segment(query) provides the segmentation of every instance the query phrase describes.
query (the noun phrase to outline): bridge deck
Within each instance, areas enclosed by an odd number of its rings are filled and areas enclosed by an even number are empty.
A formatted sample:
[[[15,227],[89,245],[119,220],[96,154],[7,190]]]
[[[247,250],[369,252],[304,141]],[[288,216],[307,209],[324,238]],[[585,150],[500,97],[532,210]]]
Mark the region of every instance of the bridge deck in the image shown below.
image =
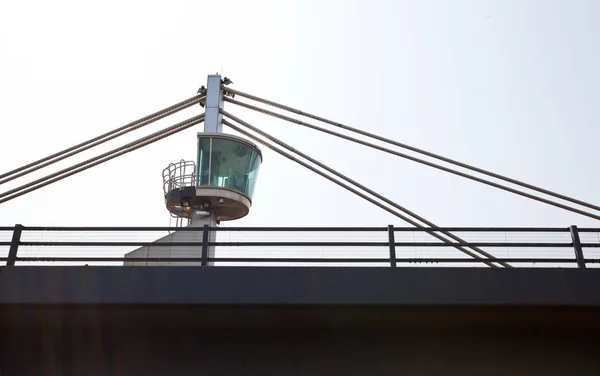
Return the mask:
[[[450,374],[529,375],[536,374],[597,374],[600,365],[595,344],[600,333],[600,295],[597,291],[600,279],[600,269],[379,268],[144,267],[1,267],[0,272],[0,369],[1,375],[74,374],[198,374],[278,374]]]
[[[285,325],[297,325],[310,323],[331,325],[345,322],[396,323],[418,321],[433,324],[453,319],[474,325],[474,318],[496,320],[499,314],[505,320],[514,319],[515,323],[540,323],[563,315],[600,310],[600,295],[597,290],[600,279],[600,269],[555,269],[429,268],[312,268],[240,267],[50,267],[0,267],[0,302],[3,314],[21,312],[9,321],[21,322],[35,312],[47,311],[67,313],[85,310],[105,313],[106,318],[125,318],[124,312],[141,315],[135,321],[171,316],[186,317],[185,312],[195,312],[190,318],[205,317],[196,324],[266,323],[270,325],[292,317]],[[553,315],[538,315],[540,311],[552,310]]]

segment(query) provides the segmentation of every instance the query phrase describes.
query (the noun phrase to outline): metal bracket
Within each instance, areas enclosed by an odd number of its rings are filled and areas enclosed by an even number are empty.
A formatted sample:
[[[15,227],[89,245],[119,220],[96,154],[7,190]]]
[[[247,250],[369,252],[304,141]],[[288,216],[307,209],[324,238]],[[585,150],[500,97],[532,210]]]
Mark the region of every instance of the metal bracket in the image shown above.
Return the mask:
[[[226,86],[232,84],[233,84],[232,80],[227,77],[226,76],[223,80],[222,78],[222,87],[224,96],[229,96],[227,97],[235,98],[235,94],[233,93],[228,92],[225,87]]]
[[[206,91],[207,91],[205,86],[203,85],[198,89],[197,94],[199,94],[206,95]],[[201,99],[199,103],[202,108],[204,108],[206,104],[206,99]]]

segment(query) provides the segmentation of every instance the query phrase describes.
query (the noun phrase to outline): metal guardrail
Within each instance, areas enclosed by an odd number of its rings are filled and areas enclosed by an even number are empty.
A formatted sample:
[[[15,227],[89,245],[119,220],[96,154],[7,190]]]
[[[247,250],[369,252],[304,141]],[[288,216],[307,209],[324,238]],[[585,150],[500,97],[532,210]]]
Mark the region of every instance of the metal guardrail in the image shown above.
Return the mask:
[[[174,190],[197,185],[197,173],[195,161],[188,161],[182,160],[175,163],[170,163],[168,167],[163,170],[163,187],[164,195]]]
[[[600,258],[584,258],[583,248],[600,248],[600,228],[578,228],[574,225],[567,228],[504,228],[474,227],[414,228],[388,226],[384,227],[223,227],[211,228],[206,225],[202,228],[142,227],[26,227],[18,224],[13,227],[0,227],[0,231],[12,231],[11,241],[0,242],[0,246],[9,246],[8,256],[0,258],[8,266],[13,266],[17,262],[122,262],[129,261],[158,262],[194,262],[206,266],[211,262],[229,263],[234,262],[255,263],[259,262],[282,263],[298,262],[303,263],[385,263],[395,268],[399,263],[420,263],[453,264],[461,263],[480,264],[487,262],[568,264],[583,268],[588,264],[600,264]],[[137,259],[119,257],[20,257],[18,253],[20,247],[94,247],[143,246],[198,247],[200,257],[160,257]],[[386,257],[209,257],[209,246],[222,247],[361,247],[386,247],[388,251]],[[202,242],[179,242],[159,243],[143,241],[22,241],[22,235],[27,232],[106,232],[133,231],[137,232],[160,231],[203,231]],[[573,257],[534,257],[520,258],[516,257],[492,258],[414,257],[397,257],[397,251],[407,247],[453,247],[462,246],[520,248],[572,248]],[[276,241],[208,242],[211,231],[220,232],[352,232],[372,232],[387,233],[387,241]],[[423,233],[432,232],[448,231],[470,233],[490,232],[495,233],[563,233],[570,238],[571,242],[463,242],[395,241],[397,233]],[[581,233],[594,233],[598,235],[598,242],[581,242],[580,237]]]

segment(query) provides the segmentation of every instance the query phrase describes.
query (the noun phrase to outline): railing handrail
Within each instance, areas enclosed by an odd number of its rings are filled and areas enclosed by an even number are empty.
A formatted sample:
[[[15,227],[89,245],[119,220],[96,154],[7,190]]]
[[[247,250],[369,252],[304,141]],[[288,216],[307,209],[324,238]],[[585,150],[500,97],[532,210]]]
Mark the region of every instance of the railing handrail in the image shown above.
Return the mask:
[[[325,246],[334,247],[386,247],[392,245],[399,247],[442,247],[446,248],[460,246],[497,247],[534,248],[568,248],[573,247],[573,243],[539,242],[424,242],[354,242],[350,241],[342,242],[299,242],[295,241],[287,242],[272,242],[259,241],[255,242],[207,242],[208,246],[226,246],[230,247],[235,246],[253,247],[266,246],[289,247],[297,246],[308,247],[321,247]],[[103,241],[94,242],[74,241],[21,241],[18,245],[27,246],[73,246],[84,247],[107,246],[156,246],[165,245],[179,247],[202,246],[204,242],[171,242],[162,244],[153,242],[133,241],[123,241],[119,242]],[[581,247],[586,248],[600,248],[600,243],[580,243]],[[0,242],[0,246],[10,246],[12,242]]]
[[[192,186],[196,186],[196,175],[197,177],[196,165],[194,161],[181,160],[181,161],[175,163],[171,163],[162,171],[163,181],[163,189],[165,194],[177,188]],[[191,170],[191,173],[187,172]]]
[[[455,227],[424,227],[420,228],[412,227],[394,227],[394,232],[428,232],[432,231],[439,232],[445,231],[464,232],[532,232],[555,233],[567,233],[570,231],[569,227]],[[23,226],[23,230],[32,231],[146,231],[202,231],[202,227],[179,227],[157,226]],[[272,227],[251,227],[210,227],[209,231],[232,231],[265,232],[277,231],[288,232],[385,232],[389,229],[383,226],[379,227],[283,227],[276,226]],[[600,228],[578,228],[578,232],[600,232]],[[14,226],[0,227],[0,231],[14,231]]]
[[[600,259],[585,259],[583,252],[583,248],[600,248],[600,228],[556,227],[430,227],[426,228],[396,227],[392,225],[385,227],[208,227],[147,227],[37,226],[25,226],[18,224],[12,227],[0,227],[0,231],[12,231],[12,241],[0,242],[0,246],[10,246],[8,257],[0,257],[0,261],[4,261],[10,266],[19,261],[134,261],[138,259],[122,257],[19,257],[17,253],[19,246],[28,247],[65,247],[138,246],[198,247],[201,251],[201,257],[189,257],[149,258],[140,259],[148,262],[161,261],[195,261],[207,266],[209,262],[301,262],[312,263],[343,262],[353,263],[357,262],[372,263],[389,262],[391,267],[396,267],[398,263],[493,263],[509,262],[518,263],[575,263],[580,268],[585,268],[587,263],[600,263]],[[337,258],[291,257],[209,257],[208,251],[209,247],[389,247],[389,257],[341,257]],[[141,241],[21,241],[23,233],[38,231],[56,232],[99,231],[183,231],[202,232],[202,241],[179,241],[164,243]],[[574,258],[556,257],[521,258],[479,257],[475,258],[457,257],[453,258],[419,257],[397,257],[395,248],[452,247],[459,246],[522,248],[571,248],[574,252]],[[209,234],[214,231],[284,232],[388,232],[387,241],[239,241],[235,242],[212,241]],[[434,231],[516,233],[570,233],[570,241],[544,242],[538,240],[514,242],[475,241],[469,242],[405,241],[395,239],[394,234],[402,232],[424,233]],[[583,232],[595,232],[599,235],[598,242],[582,242],[578,234]]]
[[[242,262],[257,263],[272,262],[276,263],[287,262],[328,263],[389,263],[392,258],[317,258],[279,257],[275,258],[253,257],[208,257],[206,261],[213,262]],[[396,263],[479,263],[490,262],[525,263],[576,263],[576,258],[486,258],[482,259],[466,258],[418,258],[396,258]],[[148,262],[200,262],[200,258],[190,257],[150,257],[142,259],[134,259],[122,257],[42,257],[18,257],[16,261],[42,261],[65,262],[133,262],[141,261]],[[600,263],[600,259],[586,259],[586,263],[591,263],[596,264]],[[0,261],[8,261],[7,257],[0,257]]]

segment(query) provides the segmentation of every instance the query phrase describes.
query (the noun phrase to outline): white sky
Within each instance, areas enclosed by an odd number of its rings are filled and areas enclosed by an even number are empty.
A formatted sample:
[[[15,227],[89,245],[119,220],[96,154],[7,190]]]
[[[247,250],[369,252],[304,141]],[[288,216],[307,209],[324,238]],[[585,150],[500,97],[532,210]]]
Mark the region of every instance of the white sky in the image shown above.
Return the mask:
[[[122,125],[194,95],[210,73],[221,72],[235,82],[232,87],[553,190],[598,204],[600,181],[597,172],[600,108],[599,2],[593,1],[303,1],[173,1],[63,2],[0,2],[0,172],[6,171]],[[598,221],[532,201],[408,161],[226,104],[226,109],[440,225],[469,226],[598,226]],[[1,205],[0,225],[116,225],[167,226],[170,218],[163,204],[161,171],[171,162],[194,158],[198,127]],[[226,226],[323,225],[405,225],[402,221],[263,147],[264,158],[250,215]],[[202,112],[198,106],[60,164],[62,168]],[[58,169],[51,166],[35,176],[39,177]],[[17,180],[21,185],[31,177]]]

